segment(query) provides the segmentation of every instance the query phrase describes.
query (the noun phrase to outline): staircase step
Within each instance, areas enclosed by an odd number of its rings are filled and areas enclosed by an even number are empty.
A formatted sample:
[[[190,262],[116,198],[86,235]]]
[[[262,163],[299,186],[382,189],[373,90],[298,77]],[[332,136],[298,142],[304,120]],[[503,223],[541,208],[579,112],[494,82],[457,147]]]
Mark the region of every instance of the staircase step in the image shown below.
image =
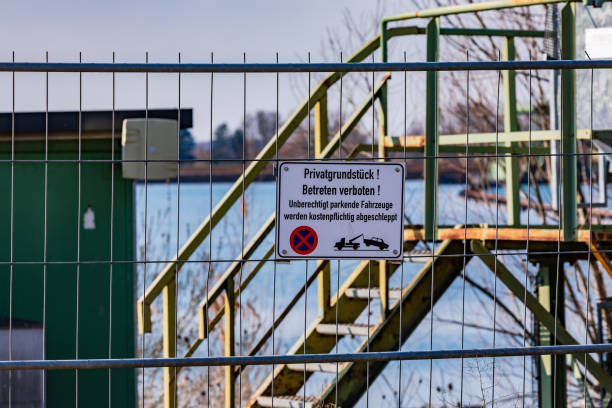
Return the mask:
[[[257,398],[258,404],[264,407],[291,408],[309,408],[314,407],[314,403],[316,399],[312,397],[306,397],[305,402],[303,396],[276,396],[273,398],[269,396],[261,396]]]
[[[433,256],[433,255],[432,251],[428,250],[413,250],[406,253],[406,257],[408,262],[419,263],[425,263],[431,260]]]
[[[365,299],[372,298],[380,298],[380,288],[350,288],[345,291],[347,298]],[[389,291],[389,299],[399,299],[401,296],[401,288],[390,288]]]
[[[347,335],[354,336],[368,336],[368,326],[364,324],[338,324],[336,327],[336,324],[319,324],[316,328],[317,333],[327,335],[336,335],[336,329],[338,335],[341,336]]]
[[[339,364],[339,366],[335,363],[307,363],[304,368],[304,364],[288,364],[287,366],[290,370],[294,371],[303,372],[306,367],[306,372],[314,372],[335,373],[342,370],[343,363]]]

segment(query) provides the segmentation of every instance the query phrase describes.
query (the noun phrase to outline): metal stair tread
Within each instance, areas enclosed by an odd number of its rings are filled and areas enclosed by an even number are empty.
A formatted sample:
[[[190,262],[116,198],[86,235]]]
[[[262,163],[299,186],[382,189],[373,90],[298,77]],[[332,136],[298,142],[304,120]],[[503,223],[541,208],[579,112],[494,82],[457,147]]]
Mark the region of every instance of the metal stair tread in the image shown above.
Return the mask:
[[[340,336],[350,335],[351,336],[367,336],[369,331],[368,325],[364,324],[355,324],[357,323],[349,324],[327,324],[323,323],[316,326],[317,333],[325,335],[336,335],[336,333]]]
[[[287,366],[290,370],[294,371],[303,372],[305,367],[307,372],[315,372],[334,373],[341,370],[344,363],[337,364],[335,363],[307,363],[306,365],[297,363],[298,364],[288,364]]]
[[[406,257],[408,262],[419,263],[425,263],[429,261],[433,256],[433,252],[429,250],[413,250],[406,252]]]
[[[380,288],[350,288],[346,290],[346,295],[348,298],[357,299],[380,298]],[[399,299],[401,296],[401,288],[389,288],[389,299]]]
[[[272,407],[272,406],[280,408],[311,408],[316,401],[316,398],[312,397],[306,397],[305,400],[303,396],[274,396],[274,399],[270,396],[258,396],[257,399],[257,403],[263,407]]]

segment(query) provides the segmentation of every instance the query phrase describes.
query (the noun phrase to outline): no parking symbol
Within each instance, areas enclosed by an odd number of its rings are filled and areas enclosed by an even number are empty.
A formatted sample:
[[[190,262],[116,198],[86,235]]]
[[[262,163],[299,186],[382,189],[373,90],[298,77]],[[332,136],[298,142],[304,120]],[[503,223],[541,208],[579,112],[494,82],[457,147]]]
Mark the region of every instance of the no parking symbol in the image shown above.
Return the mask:
[[[301,226],[294,229],[290,236],[290,245],[293,250],[297,253],[301,255],[307,255],[315,250],[318,242],[318,238],[315,230],[310,227],[306,226]]]

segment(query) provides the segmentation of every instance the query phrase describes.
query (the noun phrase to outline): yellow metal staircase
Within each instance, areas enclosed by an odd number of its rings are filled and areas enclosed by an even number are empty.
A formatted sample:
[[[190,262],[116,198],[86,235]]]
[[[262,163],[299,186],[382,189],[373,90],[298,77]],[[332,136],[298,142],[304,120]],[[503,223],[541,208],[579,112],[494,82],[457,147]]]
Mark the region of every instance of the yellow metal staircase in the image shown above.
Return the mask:
[[[176,274],[238,200],[246,189],[278,153],[281,148],[309,115],[311,110],[315,111],[315,154],[317,159],[330,159],[376,101],[380,102],[378,144],[358,145],[346,159],[359,152],[378,151],[378,159],[385,160],[385,151],[422,152],[429,156],[445,153],[463,153],[469,143],[470,152],[498,154],[534,153],[545,154],[550,150],[526,150],[515,143],[508,146],[497,145],[500,140],[511,142],[559,139],[560,131],[520,132],[510,128],[504,132],[474,134],[466,135],[438,135],[438,99],[430,96],[438,93],[437,72],[427,71],[426,136],[392,138],[387,129],[387,84],[390,74],[385,75],[335,134],[328,141],[327,110],[327,91],[347,73],[334,72],[327,75],[284,123],[179,251],[175,259],[167,264],[138,301],[138,319],[140,332],[150,332],[152,328],[150,310],[152,303],[163,293],[164,357],[176,357]],[[329,261],[322,261],[267,331],[247,354],[256,355],[274,331],[316,279],[319,284],[319,315],[287,354],[333,353],[339,339],[348,336],[365,338],[354,352],[397,350],[429,312],[431,308],[462,270],[464,263],[443,255],[463,255],[466,250],[461,238],[441,243],[412,281],[404,288],[388,289],[389,278],[398,268],[398,263],[363,261],[344,282],[335,297],[329,297]],[[331,403],[340,406],[353,406],[365,391],[366,380],[372,382],[388,363],[371,361],[368,368],[365,363],[345,363],[340,365],[324,363],[279,365],[248,400],[247,407],[293,407],[316,406]],[[502,36],[509,51],[514,36],[540,38],[546,34],[542,31],[453,28],[441,28],[439,18],[445,15],[509,8],[525,5],[561,2],[562,0],[499,0],[494,2],[428,10],[390,17],[382,21],[380,34],[367,43],[345,62],[352,63],[362,62],[381,47],[383,61],[387,62],[387,40],[397,36],[425,34],[427,38],[427,61],[438,61],[439,35]],[[273,230],[275,222],[273,213],[244,249],[241,255],[213,284],[207,297],[199,304],[199,335],[185,355],[190,357],[208,337],[211,330],[223,319],[225,324],[225,355],[234,355],[235,299],[274,253],[273,248],[269,248],[246,277],[235,288],[235,277]],[[437,207],[434,193],[437,187],[437,162],[433,157],[425,161],[426,197],[434,197],[433,203],[425,202],[425,237],[431,241],[435,234]],[[311,398],[296,395],[314,372],[329,372],[338,374],[319,397]],[[382,318],[371,326],[357,323],[372,298],[380,298]],[[164,388],[166,408],[174,407],[175,377],[178,370],[166,368],[164,372]],[[233,388],[239,368],[225,367],[226,407],[234,406],[235,398]],[[431,19],[427,27],[387,27],[388,23],[422,17]],[[405,244],[406,260],[423,259],[423,252],[411,252],[418,241],[409,239]],[[225,298],[224,307],[214,316],[209,316],[209,306],[218,300],[220,295]],[[505,105],[511,106],[512,92],[504,92]],[[510,171],[508,180],[519,181],[518,175]],[[586,132],[577,131],[576,138],[586,138]],[[472,146],[477,143],[496,146]],[[514,80],[507,72],[507,81]],[[563,9],[571,11],[570,3]],[[514,199],[519,197],[517,189]]]
[[[464,264],[453,258],[438,255],[463,254],[464,246],[461,241],[444,241],[429,260],[406,287],[388,292],[400,294],[382,319],[369,327],[355,322],[368,306],[368,292],[370,299],[380,296],[379,262],[363,261],[346,280],[336,296],[332,298],[330,307],[326,314],[317,318],[307,330],[306,338],[302,337],[291,347],[287,354],[303,354],[306,342],[306,353],[333,353],[336,343],[336,307],[339,307],[337,333],[339,340],[344,336],[364,337],[363,341],[355,352],[398,350],[401,338],[404,342],[427,314],[430,309],[459,274]],[[268,377],[247,403],[246,407],[304,407],[304,397],[296,395],[313,372],[327,372],[336,373],[337,364],[293,364],[277,366],[273,374]],[[366,363],[345,363],[338,366],[338,384],[334,379],[318,398],[306,398],[305,407],[336,403],[336,384],[338,388],[338,406],[354,406],[366,389]],[[386,366],[387,362],[370,362],[369,367],[369,378],[370,384]],[[399,264],[388,264],[389,272],[393,273],[399,268]],[[432,282],[434,286],[431,300]],[[432,280],[433,269],[435,273]]]

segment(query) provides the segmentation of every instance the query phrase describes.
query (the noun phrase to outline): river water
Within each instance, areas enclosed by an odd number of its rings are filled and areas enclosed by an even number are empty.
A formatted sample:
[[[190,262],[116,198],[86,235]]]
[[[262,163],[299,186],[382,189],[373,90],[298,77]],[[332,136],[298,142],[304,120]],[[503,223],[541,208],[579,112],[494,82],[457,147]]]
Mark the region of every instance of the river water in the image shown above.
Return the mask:
[[[145,195],[146,191],[147,241],[146,260],[152,263],[147,266],[147,283],[164,267],[162,261],[172,259],[178,249],[196,229],[228,190],[232,183],[161,183],[137,184],[136,199],[138,258],[144,260]],[[463,280],[457,279],[435,306],[433,317],[429,313],[404,344],[402,350],[417,350],[462,348],[462,310],[466,311],[463,347],[492,347],[494,340],[496,347],[522,345],[522,338],[500,333],[500,329],[520,333],[521,329],[511,324],[507,316],[494,309],[492,300],[468,286],[463,293]],[[179,279],[179,307],[187,311],[182,324],[184,330],[195,327],[197,313],[187,309],[191,299],[203,290],[208,263],[194,261],[212,259],[213,270],[221,274],[275,209],[275,182],[255,182],[247,189],[245,202],[239,201],[212,231],[212,241],[208,237],[181,272],[189,280]],[[251,306],[251,313],[245,309],[242,316],[243,331],[237,331],[252,341],[262,334],[304,283],[306,273],[312,273],[316,262],[294,261],[288,264],[267,262],[246,289],[240,301]],[[459,397],[461,360],[439,360],[432,363],[428,361],[402,363],[402,383],[400,394],[410,396],[410,401],[403,400],[402,406],[422,406],[428,404],[431,372],[432,405],[455,404]],[[443,184],[439,185],[439,219],[441,224],[506,223],[505,206],[488,206],[468,201],[466,222],[466,202],[461,194],[464,185]],[[306,307],[302,297],[275,334],[276,353],[285,353],[304,331],[304,316],[309,325],[317,315],[317,286],[315,282],[307,293]],[[471,359],[464,362],[464,403],[482,404],[482,395],[489,399],[492,391],[493,360],[489,359]],[[495,376],[496,398],[508,398],[508,405],[516,404],[516,394],[522,391],[523,357],[497,359]],[[399,363],[393,362],[372,385],[369,402],[385,400],[390,407],[397,396],[399,380]],[[405,214],[410,223],[423,224],[423,180],[407,180],[405,186]],[[332,295],[354,268],[358,261],[332,261]],[[412,279],[423,263],[405,262],[392,277],[390,286],[398,288]],[[485,269],[479,261],[473,260],[467,268],[467,275],[485,287],[494,288],[493,275]],[[316,374],[308,384],[308,392],[315,394],[333,377],[328,374]],[[496,295],[509,305],[515,305],[514,311],[519,319],[523,320],[523,310],[500,284]],[[352,351],[362,342],[360,338],[346,338],[339,343],[339,353]],[[252,258],[259,259],[272,244],[274,234],[270,235]],[[532,390],[531,359],[526,359],[526,393]],[[515,259],[508,258],[508,264],[523,281],[524,273]],[[370,320],[375,323],[379,316],[379,302],[372,300]],[[144,270],[140,265],[138,272],[138,295],[142,294],[142,278]],[[495,340],[492,330],[494,312],[497,320]],[[530,223],[538,223],[537,213],[531,212]],[[201,347],[195,355],[206,356],[205,347]],[[367,323],[368,314],[364,313],[358,321]],[[243,277],[253,267],[252,263],[246,266]],[[162,329],[156,325],[154,333]],[[527,223],[527,212],[522,219]],[[179,348],[186,348],[181,342]]]

